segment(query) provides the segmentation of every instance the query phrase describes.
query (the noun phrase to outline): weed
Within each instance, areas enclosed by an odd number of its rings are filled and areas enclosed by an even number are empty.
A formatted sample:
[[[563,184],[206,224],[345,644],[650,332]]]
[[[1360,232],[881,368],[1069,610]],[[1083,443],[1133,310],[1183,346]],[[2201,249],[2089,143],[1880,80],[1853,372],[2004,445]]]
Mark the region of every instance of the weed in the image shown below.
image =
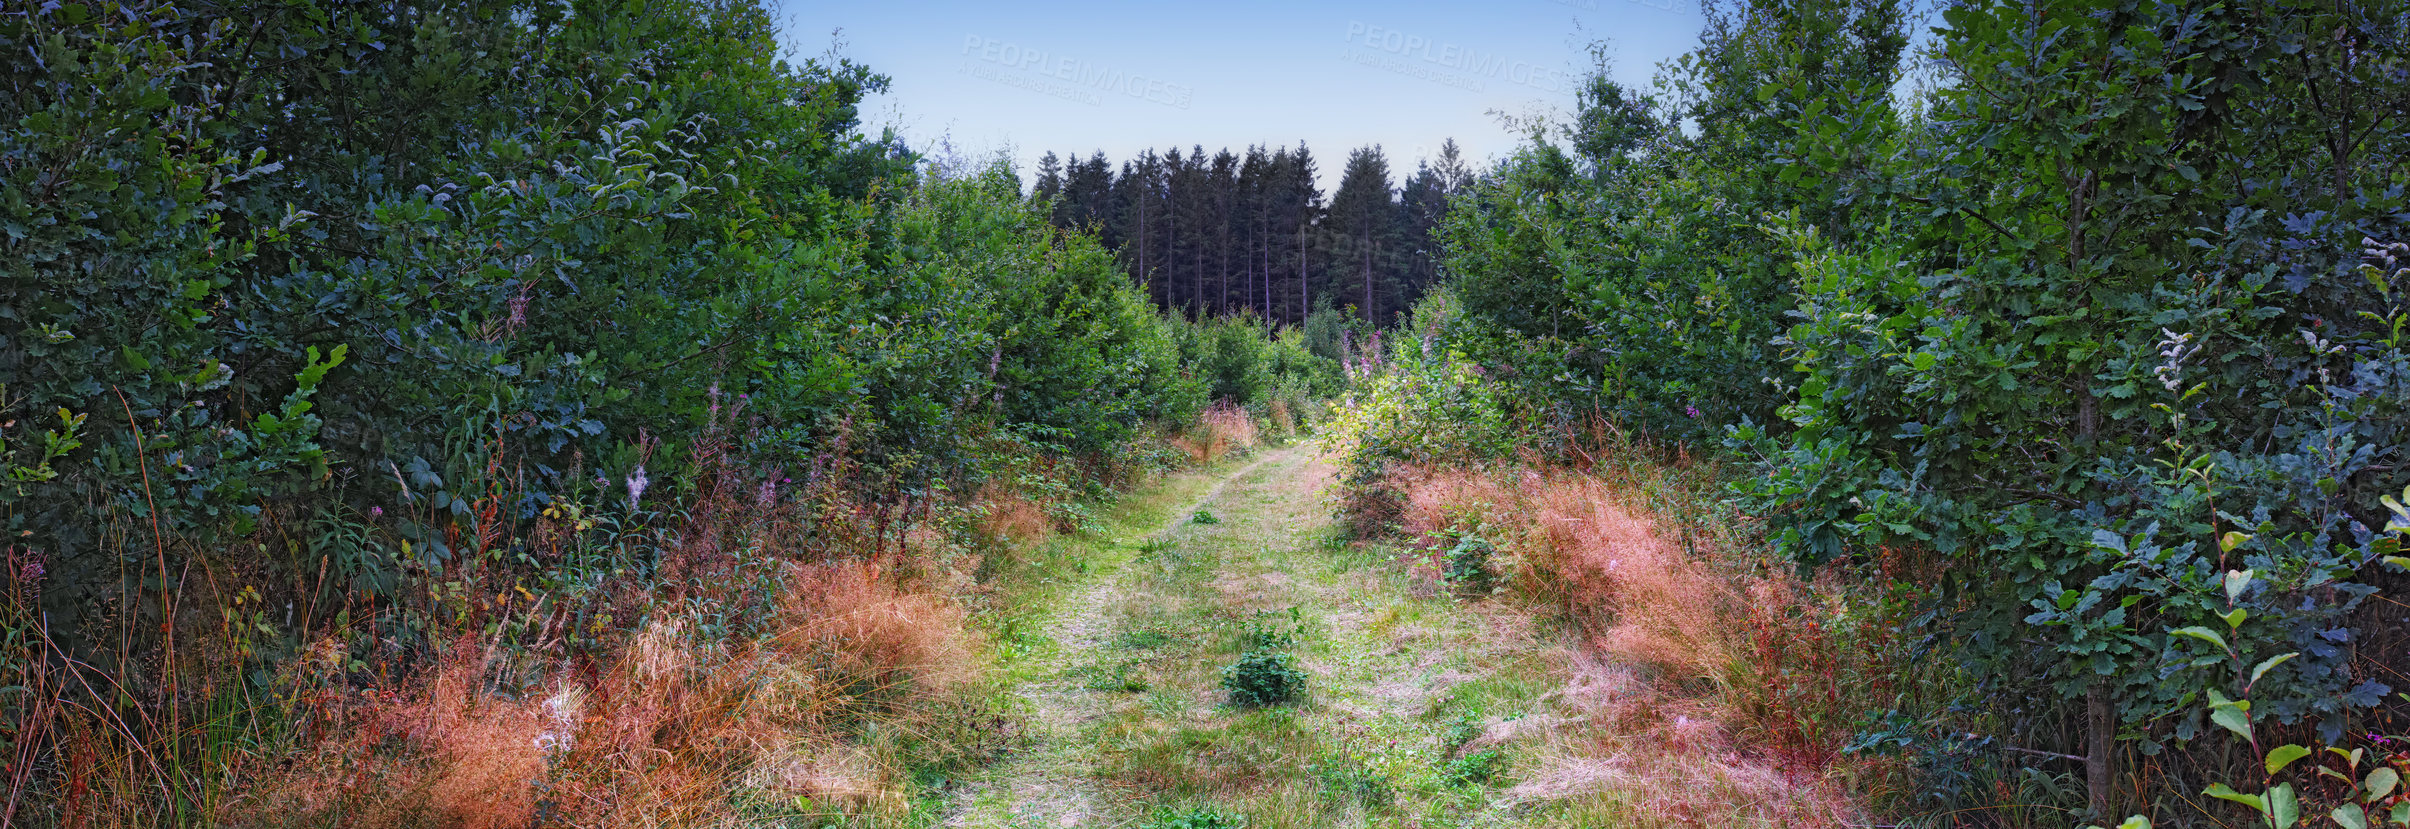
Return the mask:
[[[1442,745],[1444,753],[1453,754],[1460,750],[1484,733],[1481,716],[1476,712],[1466,712],[1452,722],[1443,736]]]
[[[1479,598],[1488,596],[1495,588],[1496,578],[1490,566],[1497,547],[1480,536],[1468,534],[1459,539],[1457,543],[1445,553],[1444,579],[1453,585],[1458,595],[1467,598]]]
[[[1196,806],[1183,810],[1175,810],[1169,807],[1157,807],[1147,822],[1142,825],[1143,829],[1244,829],[1248,824],[1244,816],[1222,811],[1211,806]]]
[[[1496,781],[1506,765],[1506,758],[1502,751],[1493,748],[1474,752],[1445,761],[1440,770],[1440,779],[1446,786],[1466,788],[1487,786]]]
[[[1231,705],[1250,708],[1285,705],[1302,698],[1305,692],[1305,675],[1295,667],[1293,656],[1284,652],[1269,650],[1250,650],[1223,671],[1222,687],[1228,692]]]
[[[1192,517],[1192,523],[1203,525],[1211,525],[1220,523],[1220,520],[1211,512],[1207,510],[1197,510]]]
[[[1264,612],[1242,622],[1236,643],[1241,656],[1223,671],[1222,687],[1229,692],[1231,704],[1241,707],[1255,708],[1288,704],[1302,698],[1305,692],[1305,676],[1295,665],[1293,656],[1286,652],[1295,645],[1303,631],[1302,611],[1293,606],[1285,612]]]
[[[1141,672],[1142,663],[1135,661],[1119,661],[1106,665],[1097,665],[1086,668],[1081,671],[1087,677],[1082,687],[1094,691],[1140,693],[1149,690],[1150,685]]]
[[[1138,651],[1159,649],[1175,641],[1175,637],[1160,628],[1150,626],[1125,630],[1117,634],[1111,642],[1111,646],[1120,649]]]
[[[1274,650],[1283,650],[1293,647],[1303,633],[1302,610],[1293,607],[1284,612],[1267,611],[1243,622],[1237,641],[1239,650],[1243,652]],[[1284,614],[1286,618],[1286,624],[1280,622]]]
[[[1364,758],[1351,755],[1340,761],[1313,764],[1311,771],[1327,793],[1337,800],[1371,809],[1385,808],[1394,801],[1397,787],[1395,781],[1387,774],[1376,768]]]

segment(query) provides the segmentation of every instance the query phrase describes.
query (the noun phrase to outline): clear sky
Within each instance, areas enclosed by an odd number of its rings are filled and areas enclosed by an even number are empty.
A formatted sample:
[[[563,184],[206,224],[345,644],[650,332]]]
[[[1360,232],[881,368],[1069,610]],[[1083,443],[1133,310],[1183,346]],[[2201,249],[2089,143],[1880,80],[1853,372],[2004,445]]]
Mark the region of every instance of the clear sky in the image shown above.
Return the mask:
[[[892,78],[892,90],[865,105],[866,128],[895,127],[918,149],[935,151],[943,140],[958,156],[979,159],[1009,149],[1029,182],[1036,159],[1050,149],[1064,156],[1102,150],[1117,166],[1143,148],[1203,146],[1207,151],[1307,142],[1329,187],[1350,148],[1377,143],[1388,151],[1394,176],[1403,177],[1451,136],[1475,162],[1503,155],[1517,139],[1497,116],[1568,111],[1592,41],[1606,41],[1619,80],[1645,87],[1661,62],[1693,47],[1702,21],[1696,0],[1480,0],[1476,2],[1346,2],[1315,0],[1161,3],[1059,2],[1031,3],[888,0],[772,0],[790,49],[807,57],[836,51]]]

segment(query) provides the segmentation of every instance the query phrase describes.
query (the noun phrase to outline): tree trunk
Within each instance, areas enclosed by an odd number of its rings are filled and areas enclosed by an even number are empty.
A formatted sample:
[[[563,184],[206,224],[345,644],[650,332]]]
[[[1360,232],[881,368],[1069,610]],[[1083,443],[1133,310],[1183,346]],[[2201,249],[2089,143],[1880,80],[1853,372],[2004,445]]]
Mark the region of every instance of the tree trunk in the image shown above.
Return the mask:
[[[2105,821],[2114,820],[2113,769],[2116,720],[2112,687],[2107,677],[2096,678],[2086,697],[2087,717],[2087,749],[2084,763],[2091,810],[2095,819]]]
[[[1367,320],[1377,320],[1378,316],[1374,304],[1374,277],[1372,259],[1372,249],[1369,226],[1368,226],[1363,238],[1364,268],[1364,315]]]

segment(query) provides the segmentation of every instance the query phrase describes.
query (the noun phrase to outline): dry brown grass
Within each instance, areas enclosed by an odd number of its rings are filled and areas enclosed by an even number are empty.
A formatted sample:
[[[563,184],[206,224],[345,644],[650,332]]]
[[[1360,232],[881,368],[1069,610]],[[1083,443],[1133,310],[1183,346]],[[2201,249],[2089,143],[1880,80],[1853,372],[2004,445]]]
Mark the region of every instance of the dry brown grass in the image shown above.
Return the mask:
[[[548,725],[538,703],[488,694],[483,680],[486,658],[455,658],[438,671],[421,699],[389,714],[427,753],[422,772],[423,796],[382,803],[376,811],[423,812],[440,824],[483,829],[522,826],[533,817],[537,797],[531,785],[545,772],[545,748],[540,743]]]
[[[1762,625],[1798,617],[1788,611],[1808,601],[1798,585],[1739,566],[1728,537],[1691,538],[1706,548],[1693,555],[1647,507],[1631,474],[1528,466],[1502,471],[1408,470],[1395,481],[1404,497],[1401,522],[1411,538],[1480,527],[1499,548],[1514,597],[1560,612],[1575,639],[1563,687],[1548,695],[1561,720],[1516,723],[1513,733],[1492,733],[1483,740],[1537,743],[1541,768],[1519,785],[1516,795],[1545,801],[1609,797],[1632,815],[1671,825],[1735,825],[1734,820],[1790,826],[1837,826],[1856,816],[1844,769],[1832,752],[1804,754],[1766,736],[1802,737],[1764,692],[1768,672],[1798,666],[1762,664],[1801,655],[1763,648]]]
[[[1197,421],[1172,440],[1173,444],[1189,454],[1192,460],[1199,464],[1210,464],[1233,452],[1255,448],[1262,445],[1259,429],[1250,415],[1244,409],[1223,402],[1210,407],[1198,415]]]
[[[1298,425],[1295,414],[1286,400],[1274,400],[1269,404],[1267,418],[1274,432],[1285,438],[1294,438],[1298,433]]]
[[[772,643],[788,661],[818,666],[825,681],[833,682],[846,705],[884,706],[893,712],[910,710],[912,699],[947,696],[980,679],[984,672],[977,635],[962,608],[947,597],[910,590],[882,578],[876,563],[841,563],[803,567],[782,601],[783,631]]]
[[[333,705],[313,705],[321,738],[250,758],[235,793],[218,804],[212,823],[237,826],[502,827],[553,821],[592,827],[676,827],[795,817],[799,803],[819,814],[882,824],[905,817],[914,785],[907,769],[990,752],[1011,731],[994,703],[985,646],[941,569],[877,540],[883,531],[839,528],[818,538],[862,538],[874,555],[848,558],[767,558],[757,551],[765,538],[793,538],[792,509],[765,501],[758,507],[712,511],[713,520],[743,523],[686,533],[687,544],[664,556],[684,576],[676,592],[632,584],[606,606],[645,622],[601,651],[566,660],[480,634],[458,636],[429,666],[383,690],[342,689]],[[1000,496],[999,536],[1046,532],[1042,506]],[[853,521],[891,520],[866,510],[824,512]],[[908,551],[933,542],[910,542],[911,533],[886,529]],[[734,621],[750,634],[716,633]]]
[[[43,709],[10,739],[13,811],[0,813],[3,825],[438,826],[704,827],[840,817],[845,825],[889,825],[909,816],[918,769],[963,769],[1019,739],[989,662],[990,648],[964,608],[979,555],[1038,544],[1062,529],[1046,499],[1075,496],[1080,464],[1027,449],[1010,477],[1054,486],[983,486],[971,497],[877,492],[836,446],[801,470],[752,469],[735,456],[732,405],[692,448],[692,478],[680,480],[678,523],[598,539],[586,510],[557,503],[529,521],[500,521],[522,496],[499,472],[475,533],[446,536],[462,554],[440,570],[410,572],[397,593],[310,613],[300,654],[273,662],[268,680],[249,676],[251,653],[233,635],[249,627],[207,612],[226,595],[193,593],[194,623],[178,627],[186,685],[176,696],[183,723],[163,722],[156,687],[131,686],[140,703],[116,709],[117,681],[94,668],[27,671],[22,682],[72,710]],[[0,625],[27,627],[32,593],[13,549],[0,554]],[[579,556],[612,562],[607,576],[542,596],[543,569]],[[1253,424],[1224,412],[1198,431],[1219,452],[1254,441]],[[247,585],[260,575],[219,569],[214,576]],[[528,559],[473,554],[517,547]]]
[[[991,483],[981,489],[974,503],[974,528],[983,541],[996,546],[1029,547],[1041,543],[1054,534],[1055,524],[1042,505],[1014,489]]]
[[[282,766],[252,782],[216,821],[228,825],[279,825],[300,815],[306,825],[496,827],[529,825],[539,810],[578,826],[715,826],[731,818],[730,793],[743,791],[768,804],[812,803],[816,808],[878,822],[899,819],[908,811],[911,782],[898,747],[858,736],[863,722],[934,743],[972,739],[964,730],[998,723],[957,721],[980,711],[979,686],[989,670],[964,611],[950,599],[897,582],[872,562],[791,565],[771,623],[776,633],[752,644],[710,640],[687,616],[666,612],[627,640],[610,661],[589,672],[563,671],[535,692],[509,695],[492,686],[496,658],[464,642],[408,696],[365,707],[350,736],[367,743],[398,742],[376,751],[331,751],[284,759]]]

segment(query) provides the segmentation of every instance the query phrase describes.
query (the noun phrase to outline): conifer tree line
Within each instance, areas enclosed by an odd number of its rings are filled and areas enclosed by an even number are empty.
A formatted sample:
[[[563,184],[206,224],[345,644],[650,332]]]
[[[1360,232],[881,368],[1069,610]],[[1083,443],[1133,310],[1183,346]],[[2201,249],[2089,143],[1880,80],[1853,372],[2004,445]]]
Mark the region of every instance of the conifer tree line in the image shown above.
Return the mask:
[[[1476,177],[1452,139],[1394,187],[1390,159],[1379,144],[1356,149],[1347,156],[1336,192],[1325,195],[1317,183],[1319,161],[1303,141],[1294,148],[1250,146],[1238,154],[1226,148],[1209,154],[1200,145],[1141,153],[1116,165],[1101,151],[1065,158],[1050,151],[1039,160],[1034,196],[1052,204],[1052,220],[1062,227],[1092,229],[1103,242],[1120,251],[1122,265],[1161,307],[1194,316],[1252,314],[1274,324],[1299,324],[1317,308],[1354,308],[1360,317],[1378,324],[1413,306],[1438,277],[1438,251],[1431,240],[1452,195],[1468,189]]]

